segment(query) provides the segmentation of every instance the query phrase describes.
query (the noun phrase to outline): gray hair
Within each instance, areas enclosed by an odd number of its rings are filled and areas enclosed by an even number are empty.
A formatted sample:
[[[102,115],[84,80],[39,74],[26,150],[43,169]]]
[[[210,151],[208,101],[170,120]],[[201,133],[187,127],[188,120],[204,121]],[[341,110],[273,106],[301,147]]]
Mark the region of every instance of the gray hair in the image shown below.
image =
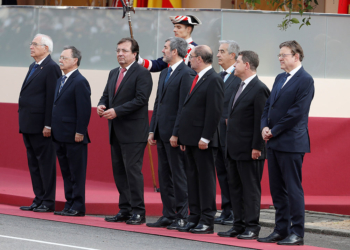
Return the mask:
[[[73,58],[77,58],[78,59],[77,64],[78,67],[80,65],[81,57],[82,59],[81,53],[76,47],[72,46],[66,46],[62,49],[65,50],[71,49],[72,51],[72,56]]]
[[[205,64],[212,64],[213,60],[213,54],[211,49],[210,48],[210,47],[202,45],[198,45],[200,46],[195,47],[194,52],[196,55],[196,56],[200,56]]]
[[[187,54],[187,49],[188,45],[185,39],[177,37],[172,37],[167,39],[166,39],[165,43],[166,42],[170,41],[170,50],[172,51],[176,49],[178,54],[181,58],[184,58]]]
[[[39,37],[41,37],[41,43],[47,46],[48,46],[49,51],[50,55],[53,51],[53,42],[51,38],[51,37],[48,36],[43,34],[38,33],[34,38]]]
[[[220,40],[219,43],[222,44],[228,44],[228,48],[227,49],[229,54],[234,53],[235,55],[235,61],[238,57],[238,55],[240,51],[240,47],[239,47],[238,43],[233,40]]]

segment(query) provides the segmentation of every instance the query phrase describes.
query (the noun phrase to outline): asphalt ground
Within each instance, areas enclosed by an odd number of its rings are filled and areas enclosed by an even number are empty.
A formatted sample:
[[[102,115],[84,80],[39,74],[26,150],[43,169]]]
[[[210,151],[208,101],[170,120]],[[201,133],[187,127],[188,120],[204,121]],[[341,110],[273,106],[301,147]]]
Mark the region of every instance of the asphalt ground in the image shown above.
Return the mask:
[[[231,249],[247,249],[242,248],[202,242],[159,236],[117,230],[94,227],[51,221],[14,216],[0,214],[0,250],[45,249],[84,249],[88,250],[103,249],[129,249],[133,250],[140,249],[152,250],[161,249],[216,249],[220,250]],[[340,236],[311,233],[305,233],[305,244],[308,245],[328,248],[350,250],[350,237],[344,237]],[[274,228],[263,226],[259,236],[265,236],[271,233]],[[215,232],[230,230],[230,226],[219,225],[215,225]],[[147,217],[147,222],[155,222],[159,217]]]

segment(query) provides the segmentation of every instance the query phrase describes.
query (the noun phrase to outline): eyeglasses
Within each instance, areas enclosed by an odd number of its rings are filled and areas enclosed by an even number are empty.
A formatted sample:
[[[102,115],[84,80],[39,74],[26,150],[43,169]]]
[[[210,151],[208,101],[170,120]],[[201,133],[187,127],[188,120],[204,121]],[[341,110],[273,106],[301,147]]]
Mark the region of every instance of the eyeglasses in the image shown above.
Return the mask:
[[[34,47],[41,46],[47,46],[44,44],[40,44],[33,42],[28,45],[32,46],[33,44]]]
[[[70,58],[73,58],[71,57],[66,57],[62,56],[58,58],[61,60],[66,60]]]
[[[121,53],[119,52],[126,53],[130,52],[130,50],[120,49],[119,49],[114,50],[117,52],[115,53]]]
[[[284,58],[288,55],[294,55],[292,54],[279,54],[277,55],[279,59],[280,57],[283,58]]]
[[[200,57],[198,56],[192,56],[190,53],[189,58],[190,61],[192,58]]]

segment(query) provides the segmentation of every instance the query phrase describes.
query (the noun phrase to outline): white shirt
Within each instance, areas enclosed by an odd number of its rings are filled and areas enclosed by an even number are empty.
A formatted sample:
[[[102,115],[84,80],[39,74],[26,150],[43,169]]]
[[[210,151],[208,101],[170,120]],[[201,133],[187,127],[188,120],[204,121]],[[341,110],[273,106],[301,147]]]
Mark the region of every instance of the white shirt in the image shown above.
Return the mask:
[[[235,68],[233,65],[231,66],[227,69],[224,71],[227,72],[227,73],[224,78],[224,83],[228,78],[231,74],[232,74],[235,69]]]
[[[205,68],[201,71],[198,73],[198,77],[199,75],[197,82],[198,83],[201,78],[202,78],[205,73],[211,69],[212,69],[212,66],[211,65]],[[202,137],[200,140],[208,144],[209,144],[210,140],[206,139]]]
[[[40,65],[46,58],[46,57],[37,63],[36,64]]]
[[[282,89],[285,85],[295,74],[302,66],[300,63],[300,65],[288,73],[291,75],[287,77],[286,81],[282,87]]]
[[[136,61],[133,62],[129,65],[126,67],[126,71],[125,71],[123,76],[125,77],[125,76],[129,69],[135,62]],[[119,73],[121,71],[122,67],[120,67],[119,69]],[[119,76],[118,77],[119,79]]]
[[[249,77],[242,82],[246,83],[243,85],[242,91],[243,93],[243,91],[246,87],[251,81],[252,79],[256,77],[256,74],[253,75]]]
[[[170,75],[172,75],[172,74],[176,69],[183,61],[184,60],[179,60],[179,61],[171,66],[170,66],[172,69],[172,71]]]
[[[77,68],[71,71],[64,76],[66,76],[65,83],[66,83],[68,79],[72,74],[74,72],[79,68]]]

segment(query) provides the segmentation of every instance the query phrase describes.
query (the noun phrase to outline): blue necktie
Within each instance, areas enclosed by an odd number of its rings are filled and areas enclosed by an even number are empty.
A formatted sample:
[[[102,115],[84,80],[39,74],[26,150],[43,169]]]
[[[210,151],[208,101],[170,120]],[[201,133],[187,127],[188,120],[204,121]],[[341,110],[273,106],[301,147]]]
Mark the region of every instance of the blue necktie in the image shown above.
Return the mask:
[[[228,73],[226,71],[222,71],[220,74],[221,77],[223,81],[225,81],[225,77]]]
[[[286,73],[284,77],[282,79],[278,84],[276,88],[277,88],[276,95],[275,93],[275,98],[277,97],[280,91],[287,79],[290,74],[288,73]]]
[[[164,88],[163,88],[164,90],[167,85],[167,83],[171,75],[172,69],[172,67],[169,67],[168,70],[168,72],[165,79],[164,84]]]
[[[63,75],[61,80],[61,84],[59,90],[59,94],[62,89],[65,83],[65,78],[66,80],[67,76]]]
[[[39,65],[40,64],[35,64],[31,71],[30,72],[30,73],[26,81],[27,82],[30,78],[31,76]]]

